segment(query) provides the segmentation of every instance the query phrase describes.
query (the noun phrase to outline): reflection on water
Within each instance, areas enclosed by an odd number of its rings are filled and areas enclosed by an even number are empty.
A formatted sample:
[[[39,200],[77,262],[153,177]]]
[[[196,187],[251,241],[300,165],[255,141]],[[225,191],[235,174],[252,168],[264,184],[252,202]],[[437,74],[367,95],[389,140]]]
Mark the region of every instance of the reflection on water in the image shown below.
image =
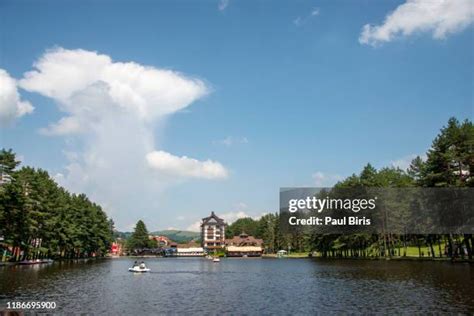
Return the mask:
[[[270,259],[224,259],[218,264],[199,258],[175,258],[145,259],[146,265],[153,270],[148,274],[136,274],[126,271],[135,260],[124,258],[122,259],[92,260],[78,263],[68,262],[55,263],[51,265],[0,267],[0,310],[4,309],[7,301],[56,301],[60,311],[67,311],[114,314],[119,313],[212,313],[254,314],[335,312],[386,313],[424,313],[428,312],[465,313],[474,313],[474,273],[471,265],[433,262],[357,261],[349,260],[333,261],[301,259],[274,260]]]

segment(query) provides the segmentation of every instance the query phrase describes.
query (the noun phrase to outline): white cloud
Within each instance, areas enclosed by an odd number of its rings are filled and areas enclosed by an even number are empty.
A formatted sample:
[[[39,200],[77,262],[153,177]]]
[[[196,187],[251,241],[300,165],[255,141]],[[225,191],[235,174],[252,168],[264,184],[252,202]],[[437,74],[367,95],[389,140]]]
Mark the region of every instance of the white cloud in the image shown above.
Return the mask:
[[[115,62],[109,56],[95,52],[78,49],[74,50],[56,48],[48,51],[34,63],[34,69],[26,73],[19,83],[23,89],[41,94],[54,100],[64,115],[61,119],[40,130],[41,134],[65,137],[66,143],[63,151],[69,162],[55,179],[73,192],[83,192],[102,205],[106,205],[106,210],[113,215],[118,227],[122,227],[130,222],[130,212],[138,209],[144,213],[159,208],[160,200],[159,196],[163,190],[177,183],[172,177],[162,177],[161,172],[151,172],[147,157],[164,157],[165,167],[162,161],[154,164],[165,173],[174,174],[179,173],[184,177],[199,177],[209,179],[221,178],[227,175],[225,168],[218,162],[210,161],[199,161],[185,157],[179,157],[157,150],[155,142],[156,131],[162,129],[167,118],[205,96],[210,91],[203,80],[185,75],[175,71],[140,65],[134,62]]]
[[[374,46],[383,42],[388,42],[399,36],[408,36],[416,33],[427,32],[431,32],[434,39],[444,39],[448,35],[461,31],[474,22],[474,3],[470,0],[408,0],[407,2],[399,6],[392,12],[387,15],[382,25],[372,25],[368,24],[364,25],[362,32],[359,38],[360,43]]]
[[[240,211],[241,209],[242,211],[248,209],[248,205],[246,203],[242,202],[239,202],[235,204],[234,207],[235,209]]]
[[[39,130],[41,134],[49,136],[58,135],[64,135],[81,133],[85,129],[85,125],[82,125],[78,118],[73,116],[65,117],[61,118],[58,122],[52,123],[46,128],[42,128]]]
[[[310,13],[304,16],[299,16],[293,20],[293,24],[298,27],[303,25],[307,23],[313,18],[319,15],[320,13],[320,9],[318,8],[313,8]]]
[[[218,10],[220,11],[224,11],[228,6],[230,2],[230,0],[219,0],[218,5]]]
[[[295,18],[293,21],[293,25],[294,23],[297,27],[298,26],[302,25],[303,21],[304,20],[300,17]]]
[[[187,231],[200,232],[201,230],[201,220],[199,220],[195,222],[190,225],[186,228]]]
[[[416,155],[418,154],[413,154],[394,160],[390,161],[390,166],[394,167],[395,168],[399,168],[402,170],[406,170],[409,168],[412,161],[414,159],[418,156],[419,156],[423,159],[421,160],[426,160],[426,154]]]
[[[312,177],[314,182],[315,187],[332,187],[334,184],[343,179],[343,177],[339,175],[335,174],[327,174],[320,171],[316,171],[318,172],[313,173]]]
[[[76,128],[70,129],[71,125],[81,124],[85,131],[89,127],[87,122],[100,120],[104,115],[109,115],[113,111],[135,116],[139,120],[149,122],[184,108],[207,93],[208,89],[202,80],[187,77],[174,71],[145,66],[132,62],[113,62],[109,56],[79,49],[75,50],[69,50],[61,48],[57,48],[47,51],[34,65],[35,70],[25,73],[24,77],[19,83],[22,88],[28,91],[35,92],[54,99],[59,102],[62,111],[70,114],[69,118],[59,122],[52,128],[52,133],[57,129],[61,132],[77,132]]]
[[[258,219],[262,216],[258,216],[254,217],[250,215],[243,211],[236,211],[232,212],[229,212],[218,215],[228,224],[231,224],[237,220],[241,218],[245,218],[250,217],[254,219]]]
[[[180,177],[202,178],[209,179],[213,179],[226,178],[229,174],[222,164],[209,160],[201,161],[191,158],[185,156],[179,157],[163,151],[155,151],[148,154],[146,157],[148,164],[152,169],[168,174]]]
[[[9,125],[16,119],[33,112],[34,108],[28,101],[21,100],[20,95],[17,88],[17,84],[16,80],[9,75],[7,71],[0,69],[0,126],[5,126]]]
[[[212,142],[215,144],[223,145],[229,147],[236,144],[245,144],[249,143],[248,139],[245,137],[237,137],[227,136],[227,137],[221,140],[217,140]]]

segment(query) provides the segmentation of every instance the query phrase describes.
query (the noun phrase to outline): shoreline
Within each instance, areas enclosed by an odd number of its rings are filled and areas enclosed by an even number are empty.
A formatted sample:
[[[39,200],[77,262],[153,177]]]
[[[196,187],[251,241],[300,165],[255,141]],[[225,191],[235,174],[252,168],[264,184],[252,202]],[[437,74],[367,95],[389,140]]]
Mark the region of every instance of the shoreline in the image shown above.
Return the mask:
[[[300,254],[289,255],[284,257],[279,257],[275,254],[264,254],[260,257],[223,257],[227,259],[306,259],[326,261],[349,260],[379,261],[408,261],[415,262],[413,261],[424,262],[447,262],[455,264],[460,263],[474,264],[474,260],[464,259],[457,259],[453,260],[450,258],[436,258],[424,257],[420,258],[414,257],[361,257],[357,258],[353,257],[341,258],[325,257],[315,256],[311,257],[306,255]],[[119,259],[123,258],[134,259],[144,258],[149,259],[157,258],[163,259],[182,258],[186,259],[193,258],[206,258],[204,257],[191,256],[187,257],[183,256],[179,257],[169,257],[159,256],[145,255],[143,256],[109,256],[89,258],[71,259],[65,259],[53,260],[53,262],[46,263],[30,264],[35,266],[40,265],[48,265],[57,262],[85,262],[90,260]],[[20,262],[0,262],[0,267],[25,265]]]
[[[344,260],[356,260],[379,261],[407,261],[442,262],[461,263],[465,263],[474,264],[474,260],[466,259],[457,259],[453,260],[450,258],[442,258],[420,257],[422,258],[414,257],[400,257],[396,256],[392,257],[334,257],[326,257],[315,256],[311,257],[306,255],[304,256],[300,254],[292,255],[291,254],[282,258],[278,258],[276,254],[264,254],[261,259],[304,259],[325,260],[329,261]]]
[[[51,259],[52,261],[51,262],[47,262],[33,263],[26,264],[21,261],[9,262],[8,261],[4,262],[0,262],[0,267],[5,266],[12,266],[19,265],[30,266],[47,265],[58,262],[67,262],[78,261],[85,262],[91,260],[100,260],[109,258],[105,256],[103,257],[96,257],[84,258],[68,259],[64,258],[60,259]]]

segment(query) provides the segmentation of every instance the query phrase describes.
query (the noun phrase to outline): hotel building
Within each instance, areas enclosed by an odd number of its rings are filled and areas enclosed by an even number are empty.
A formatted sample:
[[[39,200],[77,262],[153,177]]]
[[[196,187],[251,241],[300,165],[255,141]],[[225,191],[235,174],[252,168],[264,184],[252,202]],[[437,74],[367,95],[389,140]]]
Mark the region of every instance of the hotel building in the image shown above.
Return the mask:
[[[213,252],[219,249],[223,249],[225,245],[225,230],[226,224],[223,219],[219,218],[214,212],[211,212],[211,215],[202,219],[201,229],[201,233],[202,247],[209,252]]]

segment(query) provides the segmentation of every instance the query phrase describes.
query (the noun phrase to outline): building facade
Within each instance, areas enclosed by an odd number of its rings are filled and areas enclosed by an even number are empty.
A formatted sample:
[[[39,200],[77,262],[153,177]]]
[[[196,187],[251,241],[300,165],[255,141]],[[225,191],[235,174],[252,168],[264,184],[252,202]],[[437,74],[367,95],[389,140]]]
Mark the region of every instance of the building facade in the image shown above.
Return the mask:
[[[202,219],[201,230],[201,234],[202,246],[205,250],[209,252],[213,252],[225,248],[225,232],[226,224],[223,219],[219,218],[214,212],[211,212],[211,215]]]
[[[179,248],[178,246],[176,255],[179,257],[201,257],[205,255],[204,249],[201,247],[183,248]]]
[[[226,249],[226,253],[228,257],[259,257],[263,254],[263,249],[259,246],[227,246]]]
[[[262,255],[263,251],[263,240],[248,235],[243,232],[238,236],[235,236],[230,239],[226,239],[225,241],[227,256],[232,257],[258,257]]]
[[[252,236],[250,236],[244,232],[241,233],[241,234],[230,239],[226,239],[225,242],[226,246],[253,246],[262,247],[263,243],[263,239],[258,239]]]

